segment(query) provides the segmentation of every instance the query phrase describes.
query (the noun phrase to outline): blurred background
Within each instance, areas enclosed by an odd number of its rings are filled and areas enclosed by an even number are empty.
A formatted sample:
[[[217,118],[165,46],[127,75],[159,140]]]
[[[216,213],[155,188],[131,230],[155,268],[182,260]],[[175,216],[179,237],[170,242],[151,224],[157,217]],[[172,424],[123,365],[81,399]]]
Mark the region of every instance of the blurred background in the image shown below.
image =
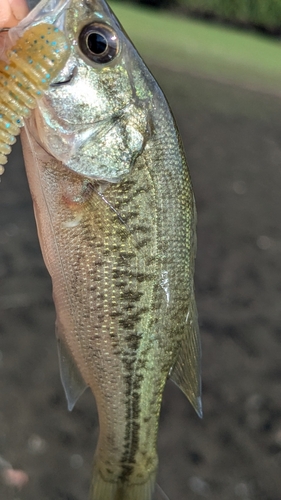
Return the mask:
[[[177,388],[168,382],[164,395],[159,437],[159,483],[172,500],[281,500],[281,260],[281,117],[281,53],[280,42],[281,0],[177,0],[176,5],[169,1],[151,0],[155,8],[139,4],[111,3],[112,7],[163,89],[173,110],[182,135],[192,176],[198,212],[198,254],[196,264],[196,292],[203,349],[202,373],[204,419],[200,420]],[[68,412],[59,377],[54,327],[55,316],[51,293],[51,283],[41,257],[19,141],[11,156],[0,186],[0,453],[0,498],[4,500],[86,500],[88,493],[92,460],[98,432],[97,416],[93,397],[88,390],[79,401],[72,413]]]

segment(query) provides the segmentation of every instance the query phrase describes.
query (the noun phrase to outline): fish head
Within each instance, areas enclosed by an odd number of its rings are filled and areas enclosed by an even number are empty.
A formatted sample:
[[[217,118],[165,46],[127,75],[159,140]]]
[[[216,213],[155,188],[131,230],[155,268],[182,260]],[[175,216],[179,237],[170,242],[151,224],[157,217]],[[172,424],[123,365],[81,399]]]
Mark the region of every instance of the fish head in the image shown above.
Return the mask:
[[[27,124],[29,131],[46,151],[70,169],[88,178],[117,183],[129,173],[137,158],[142,152],[151,134],[151,111],[153,107],[153,99],[155,82],[133,45],[109,7],[104,0],[70,0],[60,14],[58,23],[68,37],[71,48],[71,54],[64,68],[53,82]]]

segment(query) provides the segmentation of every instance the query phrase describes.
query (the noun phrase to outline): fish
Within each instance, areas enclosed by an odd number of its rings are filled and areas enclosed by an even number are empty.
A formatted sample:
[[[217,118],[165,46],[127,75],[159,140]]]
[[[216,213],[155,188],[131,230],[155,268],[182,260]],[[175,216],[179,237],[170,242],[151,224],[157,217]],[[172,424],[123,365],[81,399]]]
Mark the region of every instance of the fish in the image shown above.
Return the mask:
[[[194,285],[194,272],[196,248],[196,211],[192,184],[181,139],[170,108],[160,88],[105,0],[89,0],[43,1],[43,14],[40,7],[25,20],[25,26],[45,22],[58,3],[60,10],[53,22],[65,33],[71,52],[66,64],[37,105],[21,134],[26,171],[33,201],[38,233],[44,261],[52,279],[60,373],[70,411],[88,386],[96,398],[99,421],[99,436],[94,458],[90,500],[152,500],[155,489],[158,460],[156,445],[163,390],[168,379],[173,380],[186,396],[198,414],[202,417],[200,367],[201,353]]]
[[[42,23],[28,28],[5,53],[0,61],[0,175],[4,173],[4,166],[8,161],[7,156],[11,151],[11,147],[16,141],[16,136],[20,133],[20,129],[24,124],[24,119],[30,116],[31,112],[37,105],[37,100],[47,88],[63,67],[69,57],[69,49],[64,34],[52,24]],[[9,45],[9,38],[5,37],[6,50]]]

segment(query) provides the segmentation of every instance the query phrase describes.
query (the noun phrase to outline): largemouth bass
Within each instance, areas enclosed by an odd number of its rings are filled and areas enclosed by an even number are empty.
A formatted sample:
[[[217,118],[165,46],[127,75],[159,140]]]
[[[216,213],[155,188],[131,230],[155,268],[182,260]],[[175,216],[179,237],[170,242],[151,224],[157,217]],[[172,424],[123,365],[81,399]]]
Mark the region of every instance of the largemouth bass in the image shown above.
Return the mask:
[[[171,378],[183,391],[197,412],[201,416],[200,375],[200,345],[193,282],[195,251],[195,205],[190,177],[177,127],[162,92],[112,12],[104,0],[70,0],[63,2],[44,2],[44,13],[38,5],[25,21],[23,28],[46,20],[49,5],[53,20],[66,35],[71,48],[71,54],[65,66],[28,120],[22,138],[26,168],[33,201],[42,253],[53,283],[53,293],[57,316],[56,328],[62,381],[70,410],[88,385],[97,401],[100,430],[94,465],[90,500],[151,500],[154,490],[158,459],[156,449],[159,416],[163,390],[167,379]],[[60,8],[58,15],[53,14],[58,3]]]

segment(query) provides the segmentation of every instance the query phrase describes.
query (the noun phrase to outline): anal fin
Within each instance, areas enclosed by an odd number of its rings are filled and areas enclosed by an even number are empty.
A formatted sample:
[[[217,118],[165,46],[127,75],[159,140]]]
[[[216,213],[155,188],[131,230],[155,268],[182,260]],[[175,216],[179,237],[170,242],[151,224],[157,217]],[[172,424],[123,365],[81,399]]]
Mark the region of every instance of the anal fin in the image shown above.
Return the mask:
[[[59,361],[60,373],[62,383],[65,393],[67,401],[68,409],[70,412],[73,409],[77,401],[87,387],[87,385],[83,379],[69,350],[65,344],[65,342],[59,328],[58,323],[56,327],[57,333],[57,341]]]
[[[201,348],[197,315],[197,311],[194,294],[192,292],[190,307],[187,316],[186,323],[184,327],[185,331],[185,336],[182,344],[180,348],[176,362],[171,371],[170,377],[186,396],[196,411],[200,418],[202,418],[201,385]]]

